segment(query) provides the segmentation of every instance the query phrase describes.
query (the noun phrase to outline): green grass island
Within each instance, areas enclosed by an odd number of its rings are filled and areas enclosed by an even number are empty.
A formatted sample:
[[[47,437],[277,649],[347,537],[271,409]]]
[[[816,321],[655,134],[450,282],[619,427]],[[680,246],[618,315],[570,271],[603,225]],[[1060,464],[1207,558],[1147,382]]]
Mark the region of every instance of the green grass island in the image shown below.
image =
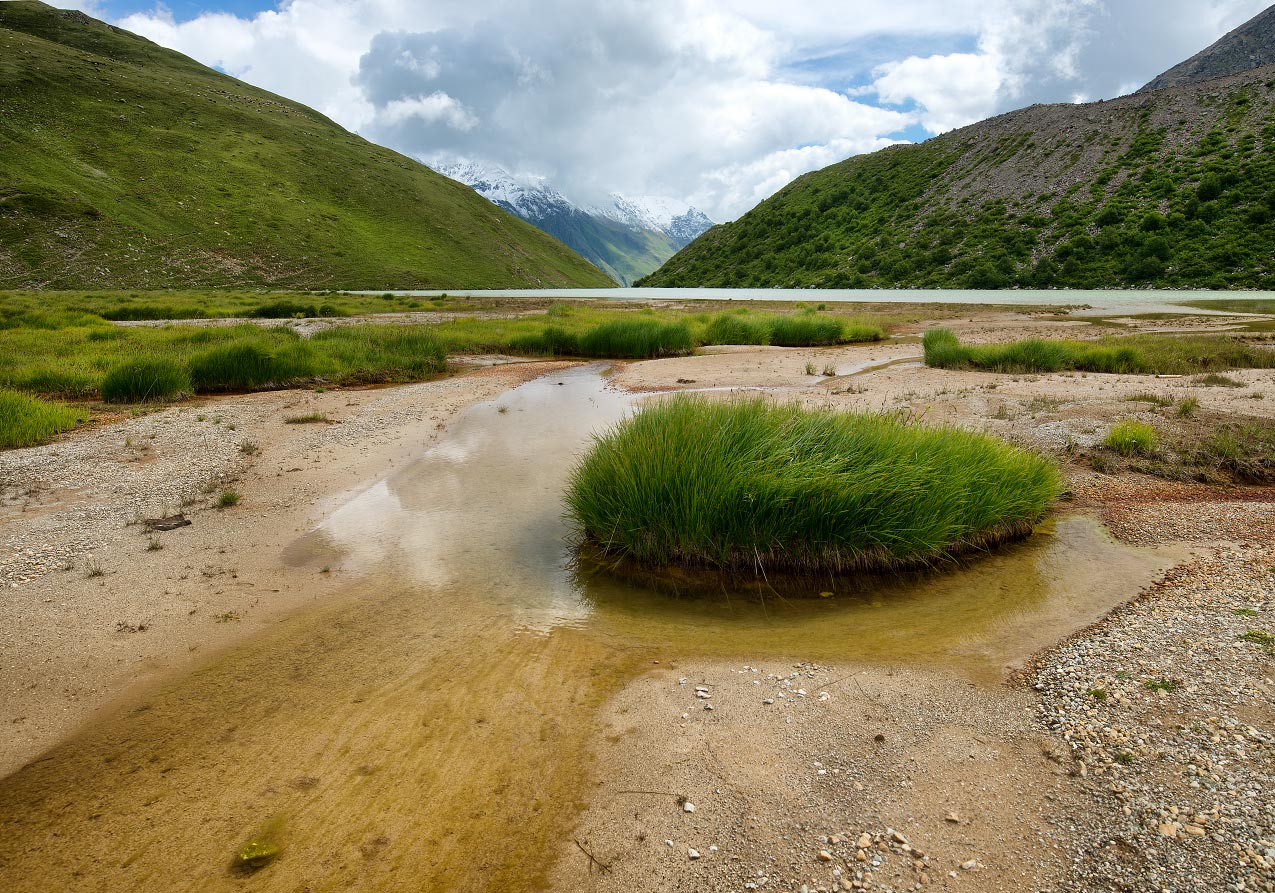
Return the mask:
[[[566,512],[582,544],[610,557],[649,567],[681,566],[746,574],[839,575],[898,570],[941,563],[958,556],[1029,536],[1063,490],[1061,474],[1052,461],[987,435],[921,422],[899,413],[851,413],[811,410],[761,399],[714,400],[698,395],[682,395],[648,404],[599,437],[569,477]]]

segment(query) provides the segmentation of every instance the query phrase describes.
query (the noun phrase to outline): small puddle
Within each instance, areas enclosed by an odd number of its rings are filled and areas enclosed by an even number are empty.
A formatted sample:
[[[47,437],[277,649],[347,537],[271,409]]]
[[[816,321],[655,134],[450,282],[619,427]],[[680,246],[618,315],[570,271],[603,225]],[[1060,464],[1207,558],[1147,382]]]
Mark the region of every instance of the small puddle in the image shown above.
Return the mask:
[[[552,373],[462,414],[441,444],[334,511],[320,526],[290,546],[282,560],[297,567],[329,566],[359,580],[344,599],[298,616],[94,727],[0,783],[0,889],[42,890],[519,890],[544,888],[550,861],[589,794],[587,768],[598,707],[656,658],[669,662],[692,656],[903,662],[948,666],[976,680],[999,680],[1004,666],[1090,622],[1150,581],[1172,556],[1120,546],[1087,517],[1061,516],[1029,540],[951,570],[848,586],[822,583],[835,597],[800,599],[735,592],[689,599],[633,584],[573,560],[560,507],[564,479],[593,432],[620,419],[638,398],[608,389],[597,365]],[[253,875],[230,870],[231,859],[266,826],[288,828],[279,857]]]

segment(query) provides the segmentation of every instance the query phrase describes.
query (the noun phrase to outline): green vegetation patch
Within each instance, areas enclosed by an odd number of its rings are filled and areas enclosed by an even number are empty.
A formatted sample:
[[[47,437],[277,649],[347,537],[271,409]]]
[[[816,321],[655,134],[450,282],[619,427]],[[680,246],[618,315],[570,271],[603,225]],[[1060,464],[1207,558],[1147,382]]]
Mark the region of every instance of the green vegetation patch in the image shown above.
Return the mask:
[[[173,400],[191,389],[190,373],[180,363],[164,358],[140,358],[122,362],[110,368],[103,377],[100,386],[100,396],[106,402],[140,402],[154,400]]]
[[[1123,421],[1110,428],[1103,441],[1104,445],[1123,456],[1148,455],[1154,451],[1158,441],[1158,436],[1154,428],[1146,423],[1134,421]]]
[[[1275,482],[1275,426],[1268,421],[1254,421],[1246,423],[1223,423],[1200,441],[1187,457],[1194,465],[1225,473],[1238,482],[1254,484],[1266,484]]]
[[[571,475],[566,499],[569,516],[584,541],[611,555],[659,566],[675,564],[754,572],[842,573],[888,569],[932,562],[1028,534],[1061,492],[1061,475],[1051,461],[982,434],[918,423],[898,415],[833,413],[753,400],[718,402],[688,394],[647,406],[600,437]]]
[[[854,157],[799,177],[737,220],[712,228],[636,285],[671,287],[1062,289],[1118,288],[1275,289],[1275,195],[1270,188],[1275,179],[1275,93],[1254,76],[1249,83],[1195,85],[1176,92],[1141,94],[1138,101],[1045,110],[1025,109],[914,145],[892,147]]]
[[[579,340],[580,355],[601,358],[650,358],[688,354],[695,348],[689,328],[683,323],[662,324],[653,320],[635,319],[624,319],[600,325],[586,332]]]
[[[939,328],[925,332],[923,341],[926,364],[936,368],[959,369],[964,368],[1003,373],[1044,373],[1066,371],[1136,374],[1190,374],[1210,370],[1275,367],[1275,352],[1250,345],[1229,336],[1136,335],[1108,337],[1093,341],[1030,339],[1007,344],[963,345],[951,330]]]
[[[368,142],[305,106],[239,81],[135,35],[83,16],[33,2],[0,2],[0,286],[62,288],[303,287],[394,288],[611,287],[607,276],[558,241],[471,190],[398,153]]]
[[[6,389],[0,389],[0,448],[7,449],[37,445],[45,442],[60,433],[74,427],[88,417],[86,413],[62,404],[38,399]]]

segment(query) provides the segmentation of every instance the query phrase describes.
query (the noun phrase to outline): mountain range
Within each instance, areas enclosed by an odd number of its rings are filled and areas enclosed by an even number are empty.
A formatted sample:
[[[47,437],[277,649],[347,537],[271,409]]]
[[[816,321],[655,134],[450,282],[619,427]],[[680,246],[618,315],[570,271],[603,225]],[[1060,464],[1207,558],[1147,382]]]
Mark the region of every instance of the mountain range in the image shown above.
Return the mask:
[[[60,10],[33,0],[0,1],[0,288],[138,288],[226,286],[383,289],[477,287],[606,287],[611,280],[555,239],[412,159],[366,141],[305,106],[239,81],[135,35],[73,11]]]
[[[1130,96],[1087,104],[1031,106],[932,138],[851,158],[797,179],[736,221],[711,229],[638,284],[654,286],[781,287],[1275,288],[1275,64],[1275,6]]]
[[[604,206],[576,205],[542,178],[514,176],[497,166],[472,162],[462,162],[436,168],[440,173],[467,185],[493,203],[550,234],[601,269],[618,284],[627,285],[658,268],[666,260],[714,224],[705,214],[684,202],[658,197],[627,197],[614,192]]]

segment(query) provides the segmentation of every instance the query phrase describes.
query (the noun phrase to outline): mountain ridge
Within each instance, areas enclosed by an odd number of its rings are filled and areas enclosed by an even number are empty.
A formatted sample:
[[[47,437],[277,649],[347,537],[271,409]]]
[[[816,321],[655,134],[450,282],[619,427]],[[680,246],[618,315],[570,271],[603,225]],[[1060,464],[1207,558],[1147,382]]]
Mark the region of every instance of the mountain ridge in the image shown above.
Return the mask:
[[[1200,52],[1159,75],[1139,89],[1138,93],[1151,92],[1169,87],[1185,85],[1237,74],[1267,65],[1275,64],[1275,6],[1271,6],[1251,19],[1231,31]]]
[[[692,287],[989,288],[1270,288],[1275,287],[1275,115],[1275,65],[1231,75],[1084,105],[1038,105],[1009,112],[914,145],[901,145],[854,157],[798,178],[738,220],[709,230],[639,285]]]
[[[1020,108],[916,144],[896,145],[802,175],[733,223],[711,228],[638,285],[645,286],[900,288],[1275,288],[1275,192],[1275,64],[1212,78],[1191,60],[1211,59],[1243,64],[1233,47],[1265,43],[1246,57],[1275,57],[1275,7],[1161,77],[1178,72],[1184,83],[1100,102]]]
[[[438,172],[468,186],[497,205],[551,234],[624,286],[653,270],[713,224],[703,213],[685,203],[663,197],[630,197],[612,192],[609,206],[576,205],[541,177],[516,177],[499,166],[470,161],[438,166]]]
[[[608,286],[606,278],[564,246],[407,157],[366,141],[305,106],[245,84],[140,37],[76,11],[58,10],[33,0],[0,2],[0,287],[113,288],[199,287],[402,288],[425,287]]]

